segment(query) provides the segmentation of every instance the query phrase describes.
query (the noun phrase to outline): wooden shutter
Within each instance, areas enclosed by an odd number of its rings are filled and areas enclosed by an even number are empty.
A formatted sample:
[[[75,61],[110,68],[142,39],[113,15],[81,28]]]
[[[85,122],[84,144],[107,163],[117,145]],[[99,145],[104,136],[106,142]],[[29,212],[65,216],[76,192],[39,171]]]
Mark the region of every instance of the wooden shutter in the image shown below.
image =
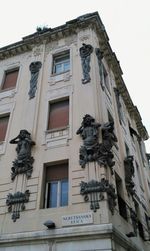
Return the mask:
[[[2,87],[2,91],[3,90],[15,87],[16,85],[18,75],[19,69],[15,69],[14,71],[8,72],[5,73],[5,77],[4,82]]]
[[[48,129],[53,129],[57,128],[64,127],[68,126],[69,122],[69,100],[63,100],[55,103],[51,103],[50,106],[49,110],[49,114]]]
[[[62,163],[64,164],[60,164],[49,166],[46,167],[46,182],[51,181],[61,180],[64,179],[68,179],[68,163]]]
[[[0,142],[4,141],[5,139],[6,134],[7,130],[8,122],[9,120],[9,116],[4,116],[6,117],[0,117]]]

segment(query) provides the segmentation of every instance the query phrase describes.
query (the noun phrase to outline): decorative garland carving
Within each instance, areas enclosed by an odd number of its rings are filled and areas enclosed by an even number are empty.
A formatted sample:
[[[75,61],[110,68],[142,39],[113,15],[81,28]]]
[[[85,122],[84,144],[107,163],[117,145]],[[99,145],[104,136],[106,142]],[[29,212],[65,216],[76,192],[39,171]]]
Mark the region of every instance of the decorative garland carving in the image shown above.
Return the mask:
[[[134,169],[133,160],[133,156],[127,156],[124,161],[125,173],[125,179],[126,187],[128,194],[132,196],[135,195],[135,191],[134,187],[135,185],[132,179],[134,175]]]
[[[99,48],[95,48],[95,52],[97,57],[99,69],[100,81],[100,83],[101,85],[103,91],[105,88],[103,84],[103,65],[102,61],[103,57],[103,53]]]
[[[98,123],[96,123],[94,118],[88,114],[86,114],[83,118],[83,120],[81,124],[81,126],[77,131],[76,133],[81,135],[81,136],[83,140],[83,146],[80,147],[80,153],[79,157],[80,161],[79,162],[82,168],[84,168],[87,163],[92,161],[96,161],[101,165],[107,166],[107,165],[111,168],[111,172],[115,163],[116,162],[112,161],[114,156],[112,152],[111,153],[111,149],[117,140],[117,139],[114,133],[114,124],[113,122],[109,122],[102,125]],[[102,134],[102,143],[98,143],[99,133],[99,127],[101,126]]]
[[[116,203],[115,201],[117,197],[115,193],[115,190],[112,184],[109,184],[108,180],[102,179],[101,178],[101,182],[95,181],[97,180],[92,180],[87,183],[82,181],[80,185],[80,194],[84,196],[84,201],[86,202],[90,201],[90,209],[94,211],[95,212],[100,208],[99,203],[101,201],[105,198],[104,197],[103,193],[106,192],[108,196],[108,201],[109,209],[111,210],[112,214],[114,213],[114,209],[116,205]]]
[[[17,144],[16,150],[17,154],[17,157],[14,162],[13,160],[13,165],[11,169],[12,173],[11,174],[11,179],[14,180],[16,176],[16,175],[24,173],[26,173],[27,178],[31,177],[32,172],[33,168],[32,163],[33,165],[34,159],[31,155],[31,149],[34,144],[35,146],[35,142],[33,141],[32,141],[30,133],[26,130],[21,130],[18,136],[11,140],[10,143],[13,144]]]
[[[37,89],[37,83],[40,67],[41,69],[42,63],[39,61],[35,61],[37,62],[32,62],[29,67],[31,74],[30,85],[30,89],[28,93],[29,95],[29,99],[31,99],[35,97],[35,93]]]
[[[29,201],[29,198],[30,194],[29,190],[26,190],[25,193],[20,192],[16,192],[15,194],[8,193],[10,194],[7,195],[6,204],[8,207],[8,212],[12,212],[12,219],[14,222],[18,219],[20,218],[20,212],[24,210],[25,210],[25,205],[23,205]]]
[[[85,84],[89,82],[90,82],[91,78],[90,77],[90,56],[93,51],[93,47],[89,44],[82,43],[84,44],[81,45],[83,45],[80,49],[80,54],[82,66],[83,76],[82,83]]]

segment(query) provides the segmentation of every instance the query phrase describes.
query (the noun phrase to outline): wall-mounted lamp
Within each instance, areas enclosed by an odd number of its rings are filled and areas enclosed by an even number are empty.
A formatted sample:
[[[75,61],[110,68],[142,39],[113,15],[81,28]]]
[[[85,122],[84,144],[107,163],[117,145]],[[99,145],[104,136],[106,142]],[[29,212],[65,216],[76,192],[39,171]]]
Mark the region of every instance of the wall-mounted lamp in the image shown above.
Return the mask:
[[[129,238],[134,237],[136,237],[135,233],[134,232],[130,232],[127,234],[125,235]]]
[[[52,229],[55,228],[55,223],[53,221],[49,220],[48,220],[42,224],[45,225],[48,229]]]

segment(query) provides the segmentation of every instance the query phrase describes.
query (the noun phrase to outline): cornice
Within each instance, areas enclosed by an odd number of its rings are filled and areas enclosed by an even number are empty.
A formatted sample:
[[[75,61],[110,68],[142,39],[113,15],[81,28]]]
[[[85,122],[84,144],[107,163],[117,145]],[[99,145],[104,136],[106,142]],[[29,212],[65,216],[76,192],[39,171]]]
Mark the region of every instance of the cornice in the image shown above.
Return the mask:
[[[78,240],[79,241],[85,240],[85,238],[90,240],[103,239],[107,240],[109,239],[125,248],[131,249],[134,251],[141,251],[141,247],[137,246],[137,244],[132,240],[126,237],[127,236],[117,229],[110,223],[106,224],[83,226],[69,227],[61,229],[51,229],[40,231],[24,232],[20,233],[6,234],[2,234],[0,237],[0,245],[3,247],[25,245],[30,245],[32,242],[32,245],[36,244],[47,244],[52,242],[61,241],[66,241],[70,240],[74,241]],[[143,247],[145,246],[144,244]]]
[[[116,82],[117,87],[123,99],[128,111],[131,116],[133,116],[136,122],[137,128],[140,136],[146,141],[149,137],[147,132],[142,122],[139,112],[137,108],[133,103],[122,77],[123,73],[118,60],[114,52],[113,52],[109,43],[109,38],[107,34],[104,26],[99,16],[98,12],[93,13],[84,15],[77,18],[69,21],[65,24],[60,26],[53,29],[49,28],[39,32],[36,32],[28,36],[23,37],[22,41],[9,45],[0,49],[0,61],[10,57],[26,52],[30,50],[36,45],[42,43],[46,43],[63,38],[64,37],[69,36],[73,34],[77,34],[79,29],[84,29],[89,27],[95,30],[98,35],[100,47],[104,54],[104,56],[109,66],[112,70],[114,74]]]

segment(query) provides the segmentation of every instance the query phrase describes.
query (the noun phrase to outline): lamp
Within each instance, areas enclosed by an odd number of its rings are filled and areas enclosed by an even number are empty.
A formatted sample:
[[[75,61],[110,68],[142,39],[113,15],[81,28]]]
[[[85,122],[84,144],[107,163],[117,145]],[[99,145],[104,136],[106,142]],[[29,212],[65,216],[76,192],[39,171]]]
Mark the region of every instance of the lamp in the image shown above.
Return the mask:
[[[135,233],[134,232],[130,232],[127,234],[125,235],[129,238],[134,237],[136,237]]]
[[[48,229],[52,229],[55,228],[55,224],[52,220],[48,220],[44,222],[43,225],[45,225]]]

